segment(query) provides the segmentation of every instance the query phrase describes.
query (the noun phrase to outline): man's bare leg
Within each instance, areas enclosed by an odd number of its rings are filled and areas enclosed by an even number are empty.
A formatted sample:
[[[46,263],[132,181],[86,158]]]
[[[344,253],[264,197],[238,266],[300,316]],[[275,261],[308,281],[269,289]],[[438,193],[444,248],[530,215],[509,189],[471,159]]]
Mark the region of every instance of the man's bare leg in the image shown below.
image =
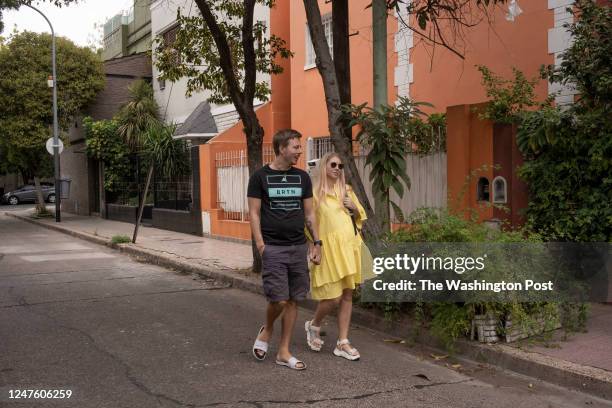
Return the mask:
[[[280,302],[269,302],[267,307],[266,314],[266,322],[264,326],[264,329],[261,333],[256,339],[263,341],[268,342],[272,335],[273,331],[274,322],[280,315],[283,311],[286,301]]]
[[[282,326],[281,339],[278,350],[277,359],[283,361],[288,361],[292,356],[289,350],[290,343],[297,315],[297,302],[290,300],[286,302],[282,319]]]

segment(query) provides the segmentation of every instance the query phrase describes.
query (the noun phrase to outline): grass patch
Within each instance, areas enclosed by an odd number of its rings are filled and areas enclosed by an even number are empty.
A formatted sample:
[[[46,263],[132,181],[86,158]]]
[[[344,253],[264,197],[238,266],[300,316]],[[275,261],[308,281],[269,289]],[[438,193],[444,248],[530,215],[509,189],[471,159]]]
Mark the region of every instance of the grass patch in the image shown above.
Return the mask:
[[[51,212],[39,212],[32,214],[30,217],[34,219],[55,218],[55,214]]]
[[[117,244],[130,243],[132,239],[125,235],[116,235],[111,238],[111,243],[113,244]]]

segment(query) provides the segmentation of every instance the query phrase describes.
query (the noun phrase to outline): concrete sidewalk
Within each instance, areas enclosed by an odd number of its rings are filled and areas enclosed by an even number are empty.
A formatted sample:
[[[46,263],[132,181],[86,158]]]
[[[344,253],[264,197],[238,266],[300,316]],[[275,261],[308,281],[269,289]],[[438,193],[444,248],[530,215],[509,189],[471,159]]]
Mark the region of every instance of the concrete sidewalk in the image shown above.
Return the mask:
[[[459,343],[458,352],[467,357],[492,364],[547,381],[588,392],[601,397],[612,399],[612,313],[612,305],[594,304],[588,324],[588,332],[573,335],[567,340],[561,340],[562,334],[555,335],[554,347],[533,346],[520,348],[503,344],[487,345],[467,341]],[[260,277],[249,272],[252,260],[251,246],[243,244],[196,236],[141,226],[136,244],[123,244],[113,246],[141,260],[178,270],[224,281],[237,288],[262,294]],[[107,220],[97,217],[86,217],[63,214],[62,222],[58,224],[52,219],[31,219],[32,209],[28,211],[5,213],[11,216],[101,244],[109,245],[112,237],[118,235],[132,236],[133,224]],[[405,325],[397,324],[391,326],[380,318],[366,311],[355,308],[354,322],[403,338],[410,330]],[[436,340],[424,335],[423,342],[430,345]],[[314,304],[310,302],[304,306],[311,308]]]

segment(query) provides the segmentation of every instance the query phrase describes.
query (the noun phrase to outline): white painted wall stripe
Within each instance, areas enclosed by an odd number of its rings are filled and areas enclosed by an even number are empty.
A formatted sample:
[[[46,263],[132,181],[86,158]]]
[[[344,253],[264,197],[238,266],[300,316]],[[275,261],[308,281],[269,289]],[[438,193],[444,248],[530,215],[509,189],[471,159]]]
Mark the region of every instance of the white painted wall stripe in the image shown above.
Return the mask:
[[[397,64],[394,70],[394,84],[397,88],[397,93],[398,97],[410,97],[410,85],[413,81],[413,66],[410,62],[410,49],[414,46],[413,39],[413,32],[405,26],[399,16],[406,22],[410,17],[407,11],[407,4],[402,4],[399,15],[396,10],[395,16],[398,20],[398,29],[394,36],[395,51],[397,55]]]
[[[554,64],[558,66],[562,62],[562,58],[561,54],[572,44],[572,38],[570,34],[564,26],[564,24],[572,22],[573,18],[572,14],[566,9],[573,4],[575,0],[548,0],[548,9],[552,9],[554,13],[554,27],[548,30],[548,52],[554,55]],[[574,96],[577,92],[574,86],[570,84],[563,85],[554,83],[548,83],[548,94],[556,94],[555,103],[559,106],[565,105],[573,103]]]

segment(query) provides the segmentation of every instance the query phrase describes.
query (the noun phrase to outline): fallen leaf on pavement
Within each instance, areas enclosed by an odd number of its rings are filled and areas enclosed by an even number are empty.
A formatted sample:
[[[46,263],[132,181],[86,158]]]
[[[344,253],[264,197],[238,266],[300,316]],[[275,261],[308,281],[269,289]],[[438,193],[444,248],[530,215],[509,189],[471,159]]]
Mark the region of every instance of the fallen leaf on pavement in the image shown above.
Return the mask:
[[[450,366],[454,369],[458,369],[457,370],[461,368],[462,367],[461,364],[454,364]]]
[[[430,356],[436,360],[436,361],[444,359],[448,357],[448,355],[438,355],[431,353]]]
[[[404,340],[396,339],[385,339],[382,341],[389,343],[393,343],[402,344],[406,342]]]

